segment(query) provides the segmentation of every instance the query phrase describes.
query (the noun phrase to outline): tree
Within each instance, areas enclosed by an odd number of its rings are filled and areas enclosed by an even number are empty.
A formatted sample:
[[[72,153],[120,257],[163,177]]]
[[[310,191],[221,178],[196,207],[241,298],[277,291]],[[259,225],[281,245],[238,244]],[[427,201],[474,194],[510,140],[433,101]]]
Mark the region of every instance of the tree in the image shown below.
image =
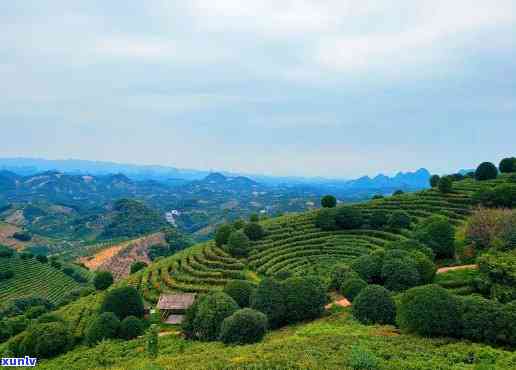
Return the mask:
[[[516,216],[513,216],[514,213],[509,210],[501,209],[493,209],[479,208],[472,213],[467,222],[465,235],[467,243],[471,243],[479,250],[490,248],[496,240],[503,238],[504,234],[509,233],[512,228],[511,224],[513,224],[512,219],[516,220]],[[513,222],[516,226],[516,221]]]
[[[95,275],[93,281],[94,287],[98,290],[105,290],[113,284],[113,275],[108,271],[98,271]]]
[[[497,186],[493,189],[491,194],[492,198],[491,200],[492,204],[496,207],[501,207],[512,208],[516,207],[516,184],[502,184]]]
[[[265,314],[268,318],[269,324],[271,328],[275,328],[279,327],[285,323],[286,306],[285,297],[285,288],[284,283],[270,278],[265,278],[260,283],[251,298],[251,308],[259,311]]]
[[[0,243],[0,258],[9,258],[13,256],[14,254],[14,250],[4,245],[1,245]]]
[[[371,215],[369,221],[370,226],[374,229],[381,229],[387,226],[389,219],[389,215],[387,211],[383,210],[374,210]]]
[[[29,328],[20,344],[18,350],[25,355],[41,358],[49,358],[65,352],[70,347],[72,339],[69,331],[65,324],[61,322],[53,322],[33,325]]]
[[[324,208],[332,208],[336,207],[337,201],[335,197],[331,195],[325,195],[325,196],[321,198],[321,206]]]
[[[452,190],[453,186],[453,182],[451,177],[449,176],[445,176],[440,179],[438,185],[439,191],[442,193],[450,193]]]
[[[420,280],[419,284],[430,284],[433,280],[435,276],[437,269],[435,265],[431,259],[426,255],[422,251],[415,250],[411,252],[410,258],[414,260],[416,268],[419,274]]]
[[[159,345],[158,338],[159,328],[157,325],[153,324],[149,329],[147,336],[147,351],[148,357],[153,359],[157,358],[159,350]]]
[[[236,231],[232,232],[228,240],[227,249],[230,254],[235,257],[247,257],[251,246],[250,241],[245,232],[241,230]]]
[[[438,175],[434,175],[429,178],[430,185],[433,189],[434,188],[438,186],[440,180],[440,176]]]
[[[462,336],[473,341],[478,341],[492,343],[496,343],[500,333],[502,333],[506,324],[503,319],[502,305],[495,301],[476,296],[464,297],[461,302]]]
[[[478,181],[482,181],[487,180],[496,179],[498,174],[498,171],[496,167],[493,163],[487,162],[482,162],[477,168],[475,172],[475,177]]]
[[[334,265],[332,270],[330,273],[330,280],[329,289],[340,289],[342,284],[347,280],[351,278],[358,278],[358,274],[347,264],[343,263],[338,264]]]
[[[499,169],[501,173],[509,173],[516,172],[516,157],[509,157],[511,158],[506,158],[502,159],[499,165]]]
[[[260,221],[260,218],[258,214],[257,213],[253,213],[249,215],[249,222],[254,222],[256,223]]]
[[[389,218],[388,225],[391,229],[395,230],[399,230],[405,228],[409,228],[411,223],[411,219],[409,214],[406,212],[401,210],[397,210],[393,212],[392,212]]]
[[[384,286],[389,290],[399,292],[418,285],[420,282],[420,276],[415,261],[410,258],[404,258],[394,259],[392,258],[385,261],[382,267],[382,278],[384,282]]]
[[[194,321],[194,332],[196,335],[197,339],[208,341],[217,340],[219,336],[223,320],[231,315],[239,309],[238,305],[233,298],[222,292],[214,292],[203,297],[198,306]]]
[[[336,223],[339,228],[344,229],[356,229],[361,227],[363,223],[363,217],[361,212],[359,209],[347,206],[337,208],[335,218]]]
[[[142,297],[135,288],[129,286],[113,289],[107,293],[101,305],[100,312],[112,312],[121,320],[129,316],[134,316],[138,318],[142,318],[144,313],[144,306]]]
[[[453,336],[460,332],[461,323],[460,320],[460,304],[457,298],[444,288],[437,285],[424,285],[426,286],[417,287],[410,289],[402,295],[398,309],[398,314],[397,321],[401,329],[409,332],[413,332],[425,336]]]
[[[394,324],[396,313],[396,306],[388,291],[384,287],[377,285],[369,285],[362,290],[354,300],[352,308],[353,316],[361,322],[365,324]]]
[[[48,257],[44,255],[37,255],[36,258],[39,262],[44,263],[48,263]]]
[[[230,316],[224,319],[221,329],[220,340],[226,344],[249,344],[261,341],[267,331],[268,323],[267,316],[261,312],[249,308],[245,308],[235,312]]]
[[[27,231],[18,231],[20,232],[15,232],[12,237],[20,241],[26,242],[31,240],[32,239],[32,235]]]
[[[137,272],[147,267],[148,266],[147,263],[146,263],[142,261],[137,261],[133,263],[132,262],[130,269],[130,273],[132,274]]]
[[[345,281],[342,285],[340,290],[342,295],[347,298],[350,302],[353,302],[354,298],[366,287],[368,286],[367,282],[359,278],[353,278]]]
[[[232,280],[228,282],[224,288],[224,292],[233,298],[242,309],[250,306],[250,300],[252,295],[256,289],[256,285],[246,280]]]
[[[445,217],[439,216],[432,216],[421,224],[417,229],[415,235],[416,239],[430,247],[434,252],[438,258],[453,258],[455,255],[455,231],[449,220]]]
[[[233,224],[233,229],[236,230],[240,230],[244,228],[246,223],[245,222],[243,219],[237,219]]]
[[[112,339],[117,337],[119,332],[120,325],[120,321],[118,317],[112,312],[104,312],[99,315],[91,324],[87,329],[85,334],[86,342],[90,345],[94,345],[103,340],[104,339]]]
[[[265,232],[262,226],[258,223],[254,222],[249,222],[244,228],[244,232],[250,240],[255,241],[259,240],[265,236]]]
[[[380,283],[382,279],[381,280],[382,258],[379,256],[370,254],[368,255],[363,255],[355,259],[351,264],[352,269],[364,280],[369,283]]]
[[[308,277],[293,277],[288,279],[284,282],[285,302],[285,318],[288,323],[293,323],[309,319],[314,319],[318,317],[323,313],[326,300],[326,291],[320,280],[315,277],[310,276]]]
[[[232,226],[228,224],[224,224],[219,227],[215,235],[215,241],[217,246],[220,247],[228,243],[229,237],[233,230]]]
[[[120,338],[128,340],[133,339],[143,334],[144,330],[144,325],[142,321],[138,318],[134,316],[128,316],[124,319],[123,319],[120,325],[119,334]]]
[[[404,193],[404,191],[400,190],[396,190],[393,194],[393,196],[397,196],[405,194]]]
[[[335,209],[323,208],[317,212],[315,219],[315,225],[321,229],[325,231],[331,231],[337,229],[336,218],[336,214]]]

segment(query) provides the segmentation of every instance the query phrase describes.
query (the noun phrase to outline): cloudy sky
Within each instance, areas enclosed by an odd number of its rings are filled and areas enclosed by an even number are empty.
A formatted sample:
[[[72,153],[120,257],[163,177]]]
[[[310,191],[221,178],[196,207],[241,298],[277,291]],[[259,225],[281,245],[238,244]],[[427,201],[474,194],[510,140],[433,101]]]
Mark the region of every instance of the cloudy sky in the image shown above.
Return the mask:
[[[2,1],[0,9],[0,155],[105,160],[123,162],[271,174],[346,177],[426,167],[435,172],[446,172],[516,153],[516,0],[351,1],[343,0],[279,0],[85,1]]]

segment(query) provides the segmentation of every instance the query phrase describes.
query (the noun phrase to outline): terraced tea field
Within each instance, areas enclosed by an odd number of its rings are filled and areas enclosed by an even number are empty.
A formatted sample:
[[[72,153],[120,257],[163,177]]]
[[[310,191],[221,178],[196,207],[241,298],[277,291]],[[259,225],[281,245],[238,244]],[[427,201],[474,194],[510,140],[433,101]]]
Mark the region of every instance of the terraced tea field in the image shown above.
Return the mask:
[[[267,231],[267,236],[254,244],[249,259],[235,259],[211,242],[200,244],[154,264],[149,268],[130,277],[129,281],[143,292],[145,299],[150,302],[156,302],[161,292],[181,291],[186,292],[203,292],[220,289],[231,279],[257,280],[259,276],[273,275],[279,272],[288,271],[294,274],[302,274],[318,266],[327,269],[337,262],[350,262],[355,258],[377,248],[385,247],[388,243],[405,240],[412,236],[412,230],[404,229],[396,232],[363,228],[354,230],[324,231],[316,227],[314,221],[317,210],[300,214],[291,214],[261,222]],[[453,192],[444,194],[435,189],[389,197],[355,205],[367,216],[376,210],[384,210],[390,212],[397,210],[406,211],[416,224],[433,215],[446,215],[455,226],[463,224],[473,208],[471,195],[481,187],[497,185],[506,182],[506,177],[501,176],[495,180],[479,182],[472,179],[468,179],[454,183]]]
[[[5,271],[10,270],[14,272],[13,278],[0,282],[0,304],[11,299],[35,295],[46,298],[55,304],[59,302],[63,296],[71,291],[80,287],[76,281],[59,270],[54,269],[50,265],[42,263],[34,259],[25,260],[18,258],[0,258],[0,271]]]

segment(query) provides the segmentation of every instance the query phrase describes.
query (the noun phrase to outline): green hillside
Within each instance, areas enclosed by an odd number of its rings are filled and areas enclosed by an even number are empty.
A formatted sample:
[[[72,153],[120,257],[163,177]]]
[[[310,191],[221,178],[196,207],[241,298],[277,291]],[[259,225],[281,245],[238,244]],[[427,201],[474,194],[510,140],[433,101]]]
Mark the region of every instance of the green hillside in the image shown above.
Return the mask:
[[[130,284],[138,287],[147,301],[155,303],[161,292],[175,291],[192,292],[203,292],[220,289],[231,279],[254,279],[256,274],[264,276],[286,271],[296,274],[311,272],[328,272],[335,263],[348,262],[372,250],[386,246],[392,242],[407,240],[413,236],[413,228],[396,230],[364,228],[348,230],[323,231],[314,224],[318,211],[299,213],[261,221],[268,234],[261,240],[254,243],[248,259],[238,259],[230,256],[212,241],[198,245],[152,265],[143,272],[132,276],[129,280]],[[404,211],[411,215],[413,226],[434,215],[446,216],[454,226],[460,227],[474,208],[472,195],[480,189],[491,188],[507,182],[508,176],[502,175],[496,179],[481,182],[471,179],[453,182],[453,190],[445,194],[434,188],[414,193],[404,194],[373,200],[352,206],[362,210],[366,217],[376,210],[383,210],[389,213],[395,211]]]
[[[6,280],[0,281],[0,304],[13,299],[30,296],[38,296],[46,299],[55,304],[59,302],[65,295],[75,289],[79,288],[80,284],[60,270],[54,268],[33,258],[29,259],[24,259],[17,257],[0,258],[0,272],[5,271],[12,271],[15,275],[11,278]]]

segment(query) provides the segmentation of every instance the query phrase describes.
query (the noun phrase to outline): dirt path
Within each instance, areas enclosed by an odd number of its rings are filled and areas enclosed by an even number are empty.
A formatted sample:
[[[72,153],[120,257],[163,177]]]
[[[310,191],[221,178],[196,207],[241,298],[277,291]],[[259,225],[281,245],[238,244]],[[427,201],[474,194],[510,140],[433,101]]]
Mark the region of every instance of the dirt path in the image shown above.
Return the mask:
[[[458,270],[471,269],[478,269],[478,265],[474,264],[469,264],[471,265],[462,265],[458,266],[444,267],[440,268],[437,270],[437,274],[445,273],[445,272]]]
[[[334,301],[326,305],[325,308],[328,309],[332,307],[330,306],[336,305],[342,307],[349,307],[351,306],[351,302],[343,296],[336,294],[334,298]]]

